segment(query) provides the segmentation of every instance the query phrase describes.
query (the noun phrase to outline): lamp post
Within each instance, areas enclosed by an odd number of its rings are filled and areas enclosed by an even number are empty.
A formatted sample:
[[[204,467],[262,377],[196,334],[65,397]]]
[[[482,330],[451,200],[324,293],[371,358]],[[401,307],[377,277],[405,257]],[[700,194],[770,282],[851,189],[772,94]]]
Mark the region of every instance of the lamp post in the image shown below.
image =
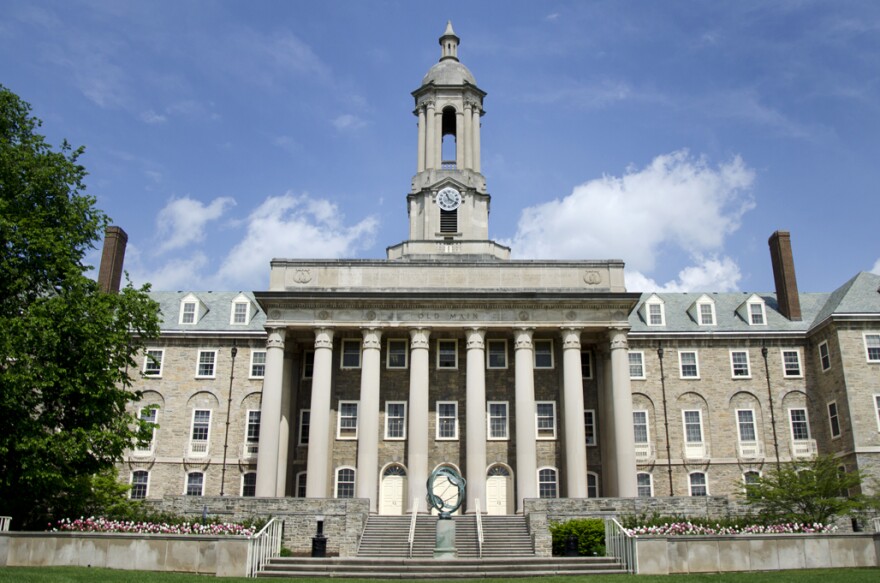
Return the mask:
[[[223,451],[223,459],[221,475],[221,483],[220,496],[225,496],[225,478],[227,459],[227,455],[229,431],[231,409],[234,374],[235,359],[237,354],[237,347],[233,339],[233,345],[231,349],[231,363],[226,417],[225,428],[225,433]]]
[[[664,352],[662,344],[658,344],[657,353],[660,365],[661,378],[661,386],[665,433],[667,460],[667,464],[669,488],[669,497],[674,496],[673,483],[670,440],[669,435],[669,430],[668,413],[665,386],[665,377],[663,360]]]

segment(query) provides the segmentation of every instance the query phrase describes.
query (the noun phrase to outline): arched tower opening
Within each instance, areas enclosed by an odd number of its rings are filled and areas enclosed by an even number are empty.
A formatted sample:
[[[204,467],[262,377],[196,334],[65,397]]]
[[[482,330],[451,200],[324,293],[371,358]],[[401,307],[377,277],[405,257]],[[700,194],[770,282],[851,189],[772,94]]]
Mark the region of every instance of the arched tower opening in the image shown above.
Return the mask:
[[[456,109],[452,106],[447,106],[442,111],[441,131],[442,135],[442,143],[441,147],[442,157],[442,169],[453,169],[457,168],[457,146],[458,144],[456,122]]]

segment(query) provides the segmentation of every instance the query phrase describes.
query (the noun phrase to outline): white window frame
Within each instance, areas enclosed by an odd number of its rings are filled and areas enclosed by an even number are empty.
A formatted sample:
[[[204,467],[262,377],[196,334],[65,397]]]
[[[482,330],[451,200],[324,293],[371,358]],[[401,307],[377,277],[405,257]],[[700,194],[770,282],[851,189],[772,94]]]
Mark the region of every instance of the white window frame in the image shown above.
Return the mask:
[[[596,498],[600,497],[601,492],[599,476],[596,472],[588,471],[587,474],[587,494],[588,498]],[[590,485],[591,479],[593,483],[592,486]]]
[[[582,378],[590,380],[594,378],[594,368],[592,352],[591,350],[583,349],[581,351],[581,364]],[[587,363],[586,367],[588,368],[588,375],[584,375],[584,361],[585,357]]]
[[[635,409],[633,412],[634,440],[635,438],[635,428],[637,424],[635,419],[637,415],[644,415],[644,420],[645,434],[646,438],[645,441],[634,441],[635,444],[644,443],[651,444],[650,428],[649,415],[647,410],[639,409]]]
[[[699,380],[700,378],[699,355],[697,350],[678,350],[679,367],[680,379],[685,380]],[[695,375],[691,376],[685,376],[684,371],[684,364],[682,361],[682,354],[694,354],[694,365],[696,369]]]
[[[251,305],[250,301],[240,299],[236,299],[231,303],[230,321],[230,325],[237,326],[245,326],[250,323],[251,315]],[[245,306],[244,311],[244,321],[240,322],[236,322],[237,311],[236,313],[237,306]]]
[[[339,364],[340,362],[340,369],[349,370],[360,369],[362,361],[362,341],[358,339],[346,338],[341,341]],[[346,354],[353,355],[354,351],[347,353],[346,348],[351,346],[356,344],[357,362],[355,365],[349,364],[345,364]]]
[[[139,420],[146,421],[156,424],[158,423],[159,409],[157,405],[148,405],[141,408],[139,412]],[[141,448],[136,444],[133,452],[146,455],[154,453],[156,438],[156,426],[152,430],[150,439],[146,448]],[[152,411],[151,419],[145,419],[144,412],[147,411]]]
[[[750,469],[742,472],[742,475],[741,475],[743,483],[746,486],[750,485],[747,478],[747,474],[755,474],[759,480],[762,476],[762,471],[754,469]]]
[[[309,446],[310,415],[310,409],[301,409],[299,414],[298,435],[298,446]],[[303,418],[307,416],[309,417],[309,421],[306,423]]]
[[[683,433],[684,441],[685,443],[694,445],[706,443],[704,427],[702,421],[702,409],[686,409],[682,411]],[[689,438],[687,429],[688,427],[687,414],[692,412],[696,412],[698,415],[700,437],[700,441],[693,441]]]
[[[245,497],[256,497],[256,477],[257,473],[254,471],[249,471],[251,472],[246,472],[242,474],[240,484],[240,496],[244,498]],[[254,484],[253,486],[254,490],[254,494],[251,496],[245,496],[245,481],[247,476],[252,475],[254,476]]]
[[[827,341],[821,341],[817,347],[819,358],[820,367],[823,372],[826,372],[831,369],[831,360],[830,349]],[[825,365],[827,360],[827,366]]]
[[[544,466],[537,469],[537,479],[538,497],[541,498],[552,499],[559,498],[559,472],[557,468],[550,466]],[[554,496],[550,497],[541,495],[541,488],[542,484],[549,484],[549,481],[542,481],[541,477],[542,471],[553,471],[553,482]]]
[[[866,361],[869,363],[880,363],[880,333],[874,332],[865,332],[863,336],[866,354]],[[878,342],[877,346],[869,346],[868,337],[876,337]],[[871,349],[877,349],[878,353],[877,358],[872,358],[870,352]]]
[[[553,339],[535,339],[533,342],[533,360],[534,368],[538,370],[547,370],[555,368],[554,348]],[[549,350],[550,364],[546,366],[538,366],[538,345],[549,345]]]
[[[184,496],[200,497],[204,496],[205,482],[205,471],[192,471],[185,474],[184,487]],[[196,475],[201,476],[200,490],[198,494],[189,494],[189,487],[190,477]]]
[[[341,400],[338,402],[337,415],[337,440],[357,440],[359,425],[359,415],[360,413],[358,400]],[[343,410],[344,406],[351,406],[354,405],[354,424],[353,433],[343,433],[343,420],[352,418],[351,414],[343,416]],[[352,428],[345,428],[348,432]]]
[[[636,478],[637,476],[637,497],[645,497],[650,498],[654,497],[654,490],[653,477],[650,472],[638,472]],[[646,486],[639,483],[639,478],[643,476],[647,476],[648,480],[647,487],[647,495],[642,494],[642,489]]]
[[[458,339],[437,339],[436,343],[435,368],[438,370],[457,370],[459,365],[458,350]],[[452,344],[454,347],[454,366],[441,366],[440,362],[441,350],[441,344]]]
[[[737,436],[739,443],[750,443],[758,441],[757,421],[754,409],[748,408],[750,409],[735,409],[735,419],[737,431]],[[744,439],[742,428],[743,423],[740,418],[740,412],[749,412],[751,415],[751,427],[753,435],[753,439]]]
[[[390,441],[405,441],[407,437],[407,401],[386,401],[385,408],[385,418],[384,439]],[[390,436],[389,431],[390,425],[389,420],[392,418],[389,411],[392,405],[396,406],[400,404],[403,408],[403,413],[402,417],[396,416],[393,419],[402,419],[402,435],[398,436]]]
[[[294,485],[295,483],[294,498],[306,498],[307,471],[301,471],[296,474]],[[302,493],[302,496],[299,494]]]
[[[586,446],[591,447],[597,446],[598,442],[596,411],[592,409],[586,409],[584,412],[585,438]],[[591,426],[592,430],[592,438],[591,440],[586,428]]]
[[[548,441],[557,439],[557,429],[558,425],[557,418],[556,401],[535,401],[535,418],[536,440],[546,440]],[[552,436],[541,434],[540,421],[542,417],[539,413],[539,407],[542,405],[550,405],[552,408]]]
[[[628,363],[630,374],[630,379],[641,380],[646,379],[646,369],[644,355],[644,351],[634,350],[630,350],[628,353]],[[633,376],[633,368],[631,368],[635,365],[631,362],[631,356],[638,355],[640,361],[639,365],[641,369],[641,376]]]
[[[665,306],[663,301],[657,296],[654,296],[645,302],[645,320],[648,327],[662,327],[666,325],[665,318]],[[657,307],[657,314],[659,317],[659,322],[654,322],[652,316],[652,308]]]
[[[341,466],[336,468],[334,475],[334,498],[339,499],[348,499],[356,497],[356,491],[357,471],[354,466]],[[346,496],[342,498],[339,497],[340,473],[345,470],[350,470],[353,475],[351,482],[345,481],[344,484],[351,484],[352,494],[351,496]]]
[[[783,374],[783,378],[803,378],[803,369],[801,353],[800,349],[781,349],[781,358]],[[785,357],[786,353],[794,353],[797,359],[798,374],[795,375],[789,374],[786,364]]]
[[[746,302],[746,311],[748,318],[748,324],[751,326],[767,326],[766,306],[765,301],[758,299],[751,299]],[[760,313],[753,313],[753,307],[759,307]],[[759,322],[755,322],[755,316],[760,317],[761,321]]]
[[[200,379],[212,379],[216,378],[217,370],[217,361],[218,349],[199,349],[197,352],[195,378]],[[202,354],[207,354],[209,353],[213,354],[212,367],[212,371],[210,375],[200,374],[201,366]]]
[[[878,393],[873,395],[873,403],[875,411],[877,423],[878,432],[880,432],[880,393]]]
[[[486,341],[486,369],[492,369],[499,370],[508,368],[508,347],[506,339],[490,339]],[[493,346],[502,346],[503,365],[493,365],[491,359]]]
[[[195,325],[199,319],[199,301],[196,299],[190,299],[184,298],[181,302],[179,316],[179,324],[184,325]],[[187,321],[187,317],[191,313],[192,317],[192,321]],[[187,306],[192,306],[192,311],[187,310]]]
[[[256,456],[256,452],[259,445],[259,439],[261,423],[262,422],[260,409],[248,409],[245,413],[245,429],[244,438],[246,450],[249,454],[252,450]],[[256,425],[256,438],[252,439],[251,432],[252,425]],[[257,419],[256,423],[253,423],[252,417],[252,413],[257,413]]]
[[[435,441],[457,441],[459,438],[458,401],[436,401],[435,406]],[[442,421],[449,418],[453,419],[454,425],[454,436],[441,436],[441,431]],[[441,405],[452,405],[454,409],[453,417],[441,415]]]
[[[488,401],[486,410],[487,414],[487,440],[492,441],[508,441],[510,437],[509,428],[509,413],[510,409],[508,401]],[[503,406],[504,412],[504,427],[503,436],[493,436],[492,424],[493,420],[498,416],[493,417],[492,412],[492,405],[499,406]]]
[[[696,310],[697,322],[699,326],[715,326],[717,322],[715,308],[715,303],[710,299],[705,299],[696,301]],[[709,322],[704,322],[702,309],[705,305],[709,307]]]
[[[130,487],[129,494],[129,499],[136,500],[144,500],[149,496],[151,472],[149,470],[139,469],[130,471],[130,479],[129,483]],[[136,473],[142,473],[146,474],[146,481],[144,484],[144,495],[141,497],[134,497],[134,477]]]
[[[314,370],[314,363],[315,351],[310,349],[303,352],[302,371],[302,379],[312,379]]]
[[[386,369],[397,370],[404,370],[408,368],[409,360],[409,347],[408,340],[404,338],[388,338],[386,341]],[[403,343],[403,366],[392,366],[391,361],[392,351],[391,347],[393,343]]]
[[[809,421],[809,416],[806,406],[802,407],[789,407],[788,412],[789,425],[791,440],[797,442],[808,441],[812,439]],[[794,432],[794,422],[792,418],[792,411],[803,411],[804,415],[803,423],[806,429],[807,438],[796,438]]]
[[[162,378],[164,363],[164,354],[165,350],[162,348],[146,348],[144,352],[144,363],[142,371],[143,376],[147,378]],[[158,370],[149,370],[147,365],[155,364],[158,360]],[[158,353],[158,357],[154,355],[152,357],[150,353]]]
[[[688,473],[688,488],[689,496],[706,497],[710,496],[709,487],[708,472],[702,471],[696,471]],[[692,478],[697,475],[702,475],[704,483],[696,485],[698,487],[703,487],[705,490],[705,494],[694,494],[694,488],[695,486]]]
[[[210,451],[210,444],[213,421],[213,410],[208,408],[194,408],[192,412],[191,419],[190,429],[188,437],[188,446],[191,457],[207,457]],[[197,411],[208,411],[207,430],[206,436],[204,440],[199,439],[199,440],[194,439],[195,427],[195,419]],[[194,442],[205,442],[205,452],[192,452],[192,446]]]
[[[254,379],[263,379],[265,376],[267,354],[267,350],[251,350],[249,372],[249,378]],[[263,374],[255,374],[255,366],[263,366]],[[261,354],[263,358],[263,362],[259,363],[255,362],[255,359],[258,354]]]
[[[729,351],[731,372],[731,378],[736,380],[739,379],[751,379],[751,367],[749,351],[741,349],[732,349]],[[734,354],[745,354],[745,374],[736,375],[736,364],[734,360]]]
[[[829,423],[829,431],[832,441],[840,438],[842,434],[842,429],[841,425],[839,408],[836,401],[831,401],[827,403],[826,407]],[[835,423],[838,429],[835,434]],[[832,415],[832,406],[835,412]]]

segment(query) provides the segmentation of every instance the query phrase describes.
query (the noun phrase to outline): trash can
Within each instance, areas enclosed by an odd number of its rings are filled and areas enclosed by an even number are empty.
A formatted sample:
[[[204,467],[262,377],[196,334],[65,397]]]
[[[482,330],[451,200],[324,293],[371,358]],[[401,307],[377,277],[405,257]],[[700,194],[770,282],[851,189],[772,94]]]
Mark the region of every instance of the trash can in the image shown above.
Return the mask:
[[[312,538],[312,544],[311,557],[316,558],[322,558],[326,557],[327,537],[322,534],[318,534]]]
[[[579,538],[574,534],[568,536],[566,540],[564,556],[569,557],[575,557],[579,556]]]

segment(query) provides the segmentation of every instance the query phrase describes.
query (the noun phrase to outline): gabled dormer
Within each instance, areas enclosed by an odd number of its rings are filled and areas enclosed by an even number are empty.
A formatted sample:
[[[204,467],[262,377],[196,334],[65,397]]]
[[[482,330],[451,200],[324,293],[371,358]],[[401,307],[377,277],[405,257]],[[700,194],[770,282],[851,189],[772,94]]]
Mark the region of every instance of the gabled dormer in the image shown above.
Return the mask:
[[[249,324],[256,313],[257,308],[253,301],[243,293],[241,293],[232,300],[230,308],[230,325],[239,326],[245,326]]]
[[[736,312],[745,322],[751,326],[763,326],[767,324],[766,304],[763,298],[756,294],[752,294],[737,308]]]
[[[197,296],[193,293],[189,293],[180,300],[179,319],[179,324],[184,325],[195,325],[201,320],[208,311],[207,305]]]
[[[700,326],[717,326],[716,307],[715,300],[706,294],[703,294],[693,302],[687,311],[693,320]]]
[[[653,294],[647,298],[639,310],[640,315],[648,326],[656,327],[665,326],[665,302],[657,294]]]

